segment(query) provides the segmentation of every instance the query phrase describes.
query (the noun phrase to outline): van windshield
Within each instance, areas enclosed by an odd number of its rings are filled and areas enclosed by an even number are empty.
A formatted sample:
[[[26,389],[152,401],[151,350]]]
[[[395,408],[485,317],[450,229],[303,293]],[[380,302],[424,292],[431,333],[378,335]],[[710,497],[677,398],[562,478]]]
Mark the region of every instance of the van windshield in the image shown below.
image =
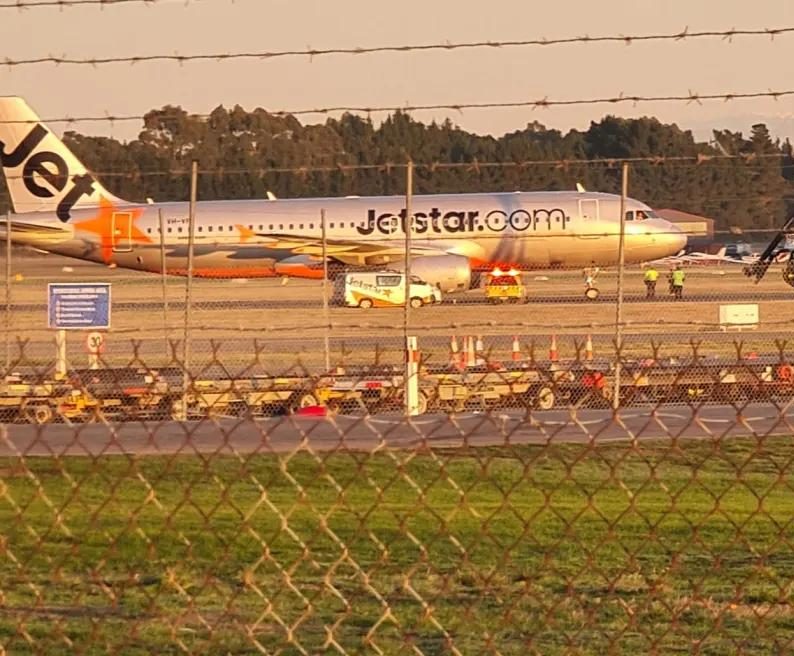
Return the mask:
[[[376,285],[381,286],[388,287],[401,285],[403,277],[399,275],[378,275],[376,278]]]

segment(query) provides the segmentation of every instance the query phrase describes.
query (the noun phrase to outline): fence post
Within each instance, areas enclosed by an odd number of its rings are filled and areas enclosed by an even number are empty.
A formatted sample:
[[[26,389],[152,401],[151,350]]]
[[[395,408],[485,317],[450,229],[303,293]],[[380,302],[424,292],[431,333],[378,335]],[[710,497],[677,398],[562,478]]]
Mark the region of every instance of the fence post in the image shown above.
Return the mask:
[[[623,345],[623,292],[625,257],[625,219],[628,189],[628,180],[629,170],[627,162],[623,162],[621,170],[620,230],[619,237],[618,270],[616,316],[615,326],[616,334],[615,346],[616,350],[614,387],[613,392],[613,409],[618,410],[620,403],[621,371],[621,357]]]
[[[194,246],[195,210],[197,191],[197,161],[193,159],[191,173],[188,238],[188,250],[184,318],[183,343],[183,379],[182,402],[180,415],[184,422],[187,418],[187,404],[188,390],[190,383],[190,336],[189,325],[191,309],[191,302]]]
[[[11,363],[10,340],[12,309],[12,276],[11,253],[11,224],[10,211],[7,211],[6,218],[6,256],[5,277],[6,295],[5,318],[5,375],[9,375]]]
[[[405,351],[406,368],[405,379],[405,391],[406,413],[408,417],[414,416],[419,414],[419,372],[420,354],[418,348],[416,336],[406,336]]]
[[[167,271],[165,241],[165,224],[162,209],[158,209],[158,213],[160,237],[160,255],[161,277],[163,304],[163,324],[166,363],[169,358],[169,342],[168,317]]]
[[[405,239],[405,255],[404,278],[405,291],[404,296],[404,324],[403,328],[404,346],[407,356],[416,350],[416,337],[409,338],[411,300],[410,295],[411,288],[410,284],[411,276],[411,241],[413,226],[412,199],[413,193],[413,162],[409,158],[406,168],[406,195],[405,218],[403,224]],[[418,368],[411,361],[412,357],[406,357],[404,381],[405,411],[407,417],[415,414],[415,401],[412,401],[409,391],[417,384]],[[413,351],[410,348],[413,343]]]
[[[325,373],[327,374],[330,370],[330,343],[329,339],[330,323],[329,310],[328,287],[327,237],[326,228],[326,210],[321,208],[322,249],[323,271],[323,284],[322,288],[323,300],[323,313],[325,326],[324,333],[324,351]]]

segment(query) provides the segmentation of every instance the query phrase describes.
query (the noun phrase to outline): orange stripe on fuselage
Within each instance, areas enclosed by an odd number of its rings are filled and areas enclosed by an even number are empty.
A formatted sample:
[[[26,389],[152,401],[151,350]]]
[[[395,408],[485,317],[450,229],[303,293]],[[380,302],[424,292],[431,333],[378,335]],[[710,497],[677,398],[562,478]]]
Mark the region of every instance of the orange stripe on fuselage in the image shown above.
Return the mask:
[[[226,268],[218,267],[198,267],[193,270],[193,276],[203,278],[229,279],[242,278],[266,278],[287,276],[291,277],[313,279],[322,279],[324,271],[308,267],[304,265],[296,265],[282,266],[277,264],[276,268],[268,267],[230,267]],[[167,275],[187,276],[187,268],[167,268]]]

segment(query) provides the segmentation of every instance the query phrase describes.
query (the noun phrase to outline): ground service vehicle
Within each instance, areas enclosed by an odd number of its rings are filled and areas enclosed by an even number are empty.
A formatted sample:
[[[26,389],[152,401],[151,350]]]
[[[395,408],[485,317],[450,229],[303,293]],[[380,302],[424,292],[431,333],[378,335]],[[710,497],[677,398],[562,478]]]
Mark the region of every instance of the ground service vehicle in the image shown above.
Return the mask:
[[[513,303],[526,302],[526,288],[522,280],[520,272],[514,269],[504,272],[501,269],[497,268],[487,274],[485,290],[486,298],[493,303],[501,303],[508,302]]]
[[[393,271],[381,271],[379,272],[361,272],[349,273],[339,276],[336,280],[335,298],[340,299],[342,304],[349,307],[359,307],[364,308],[405,306],[405,290],[406,284],[405,273]],[[416,276],[411,276],[409,295],[409,300],[411,307],[417,308],[428,304],[439,303],[441,299],[441,292],[438,288],[427,283]]]

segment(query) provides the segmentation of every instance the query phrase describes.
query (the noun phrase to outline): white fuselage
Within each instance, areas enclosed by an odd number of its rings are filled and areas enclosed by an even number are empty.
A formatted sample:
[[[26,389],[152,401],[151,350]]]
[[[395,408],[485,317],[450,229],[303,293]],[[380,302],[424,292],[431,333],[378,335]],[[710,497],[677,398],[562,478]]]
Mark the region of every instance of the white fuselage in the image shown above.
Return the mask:
[[[323,250],[331,260],[348,265],[379,266],[404,259],[405,198],[401,196],[197,202],[193,236],[195,273],[223,277],[309,273],[320,268]],[[476,269],[504,263],[525,268],[605,266],[618,262],[620,197],[614,195],[584,192],[514,192],[414,196],[411,208],[414,216],[411,248],[413,256],[452,254],[467,257]],[[12,216],[12,240],[56,253],[141,270],[160,271],[161,241],[165,245],[167,270],[180,274],[186,269],[189,237],[189,204],[182,202],[143,205],[127,203],[73,211],[68,223],[40,212]],[[652,260],[678,253],[687,239],[673,224],[656,217],[625,222],[625,259],[628,263]],[[654,217],[649,207],[629,198],[625,209]],[[320,218],[325,213],[325,231]]]

